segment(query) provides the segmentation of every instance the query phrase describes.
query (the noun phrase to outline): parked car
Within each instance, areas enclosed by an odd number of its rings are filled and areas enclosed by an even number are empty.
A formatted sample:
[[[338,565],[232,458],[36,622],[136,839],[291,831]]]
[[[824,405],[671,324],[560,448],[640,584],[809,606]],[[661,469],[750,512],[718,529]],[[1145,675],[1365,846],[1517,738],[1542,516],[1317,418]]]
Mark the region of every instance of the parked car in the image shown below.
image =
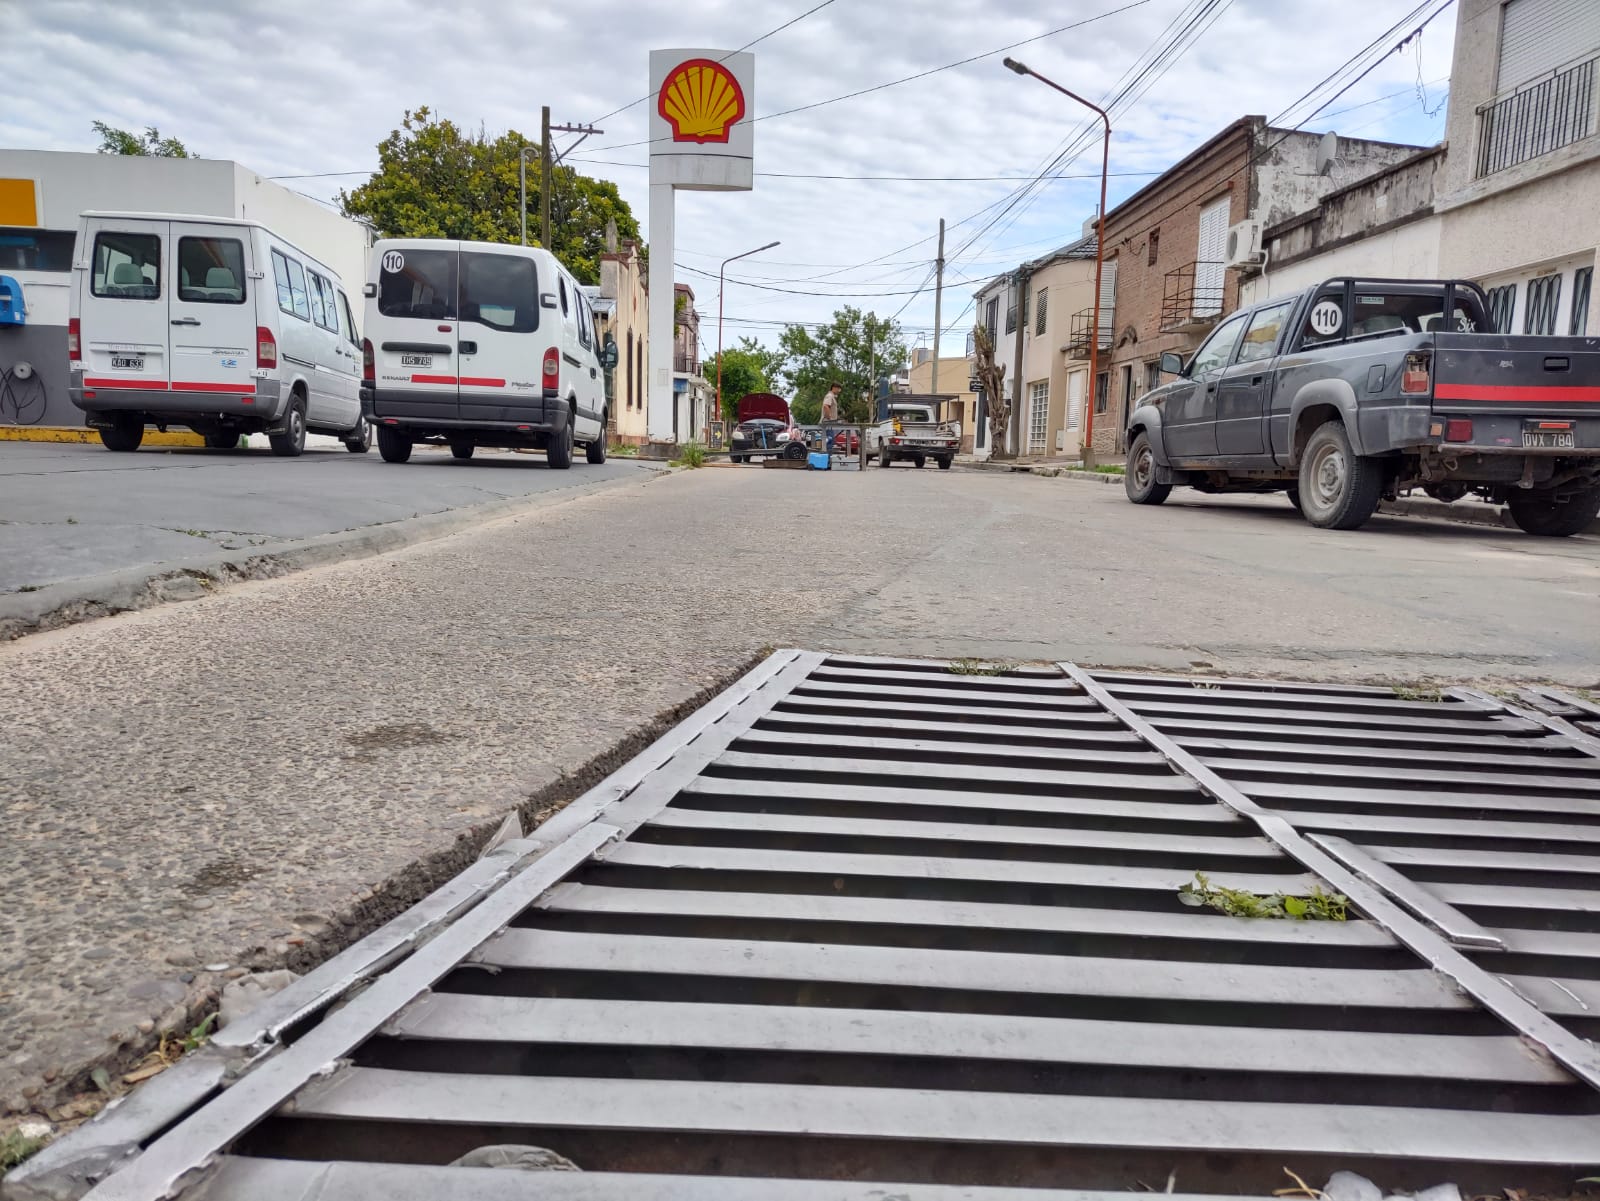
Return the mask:
[[[783,421],[764,417],[739,422],[730,435],[730,456],[733,462],[741,463],[769,455],[776,456],[781,450],[783,441],[787,439],[788,425]]]
[[[334,271],[261,224],[207,216],[88,212],[81,215],[69,306],[69,396],[108,449],[130,453],[141,445],[146,425],[190,427],[215,448],[234,447],[243,433],[266,432],[275,455],[301,455],[308,430],[339,436],[351,452],[366,452],[370,438],[358,397],[361,343],[345,288]]]
[[[378,241],[370,254],[361,402],[364,412],[375,428],[384,461],[405,462],[419,441],[448,445],[456,459],[470,459],[476,447],[543,448],[551,468],[567,469],[576,445],[584,446],[589,464],[605,462],[607,411],[603,373],[617,362],[615,340],[598,338],[589,302],[572,274],[546,249],[438,239],[390,239]]]
[[[920,469],[930,457],[943,469],[950,469],[960,445],[961,431],[959,423],[939,422],[933,405],[923,402],[897,402],[889,404],[886,418],[867,432],[867,455],[877,459],[879,466],[887,468],[895,461],[909,461]]]
[[[1142,398],[1129,416],[1126,493],[1135,504],[1160,504],[1178,484],[1209,493],[1282,490],[1313,526],[1353,530],[1368,520],[1381,499],[1417,488],[1450,503],[1472,493],[1508,506],[1514,522],[1531,535],[1568,536],[1586,528],[1600,510],[1600,343],[1584,337],[1522,336],[1495,333],[1482,288],[1471,282],[1341,278],[1237,312],[1220,323],[1187,363],[1170,353],[1161,357],[1162,370],[1178,377]]]

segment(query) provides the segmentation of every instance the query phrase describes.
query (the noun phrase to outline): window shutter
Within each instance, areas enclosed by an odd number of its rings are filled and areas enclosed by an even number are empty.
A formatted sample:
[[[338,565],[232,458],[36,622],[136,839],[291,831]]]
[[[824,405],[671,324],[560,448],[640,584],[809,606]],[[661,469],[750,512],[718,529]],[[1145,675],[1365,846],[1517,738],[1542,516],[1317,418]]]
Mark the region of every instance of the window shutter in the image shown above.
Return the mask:
[[[1118,260],[1114,259],[1103,263],[1100,293],[1100,343],[1102,347],[1110,345],[1115,324],[1115,298]]]
[[[1497,94],[1510,91],[1559,67],[1600,49],[1600,5],[1582,0],[1510,0],[1503,9],[1499,62],[1496,88]]]

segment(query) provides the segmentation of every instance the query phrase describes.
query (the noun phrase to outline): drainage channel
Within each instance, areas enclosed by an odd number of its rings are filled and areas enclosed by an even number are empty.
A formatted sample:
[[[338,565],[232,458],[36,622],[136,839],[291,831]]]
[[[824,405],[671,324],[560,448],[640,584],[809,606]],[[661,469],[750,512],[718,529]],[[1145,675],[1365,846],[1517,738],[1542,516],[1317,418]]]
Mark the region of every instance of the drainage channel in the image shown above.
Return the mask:
[[[896,1196],[912,1201],[1078,1201],[1145,1188],[1266,1197],[1286,1183],[1285,1165],[1310,1182],[1349,1167],[1399,1190],[1451,1180],[1476,1193],[1518,1186],[1562,1191],[1600,1160],[1600,1074],[1592,1062],[1600,913],[1585,844],[1600,823],[1600,761],[1580,734],[1474,693],[1411,700],[1380,690],[1156,679],[1051,667],[959,675],[946,663],[789,653],[771,659],[519,845],[293,986],[150,1094],[54,1146],[7,1182],[10,1197],[58,1196],[70,1176],[102,1199],[511,1198],[791,1201]],[[1196,875],[1258,894],[1340,891],[1355,902],[1348,922],[1252,920],[1180,905],[1177,890]],[[548,1148],[582,1170],[531,1175],[455,1163],[495,1145]]]

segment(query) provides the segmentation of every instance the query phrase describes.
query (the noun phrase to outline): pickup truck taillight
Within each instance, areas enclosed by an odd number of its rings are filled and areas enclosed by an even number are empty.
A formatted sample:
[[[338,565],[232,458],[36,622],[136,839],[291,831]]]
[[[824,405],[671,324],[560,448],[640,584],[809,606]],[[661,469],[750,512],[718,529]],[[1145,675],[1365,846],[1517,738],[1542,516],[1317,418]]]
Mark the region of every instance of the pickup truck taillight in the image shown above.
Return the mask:
[[[1426,395],[1431,391],[1430,358],[1427,354],[1414,352],[1407,355],[1404,361],[1400,383],[1400,393],[1407,395]]]

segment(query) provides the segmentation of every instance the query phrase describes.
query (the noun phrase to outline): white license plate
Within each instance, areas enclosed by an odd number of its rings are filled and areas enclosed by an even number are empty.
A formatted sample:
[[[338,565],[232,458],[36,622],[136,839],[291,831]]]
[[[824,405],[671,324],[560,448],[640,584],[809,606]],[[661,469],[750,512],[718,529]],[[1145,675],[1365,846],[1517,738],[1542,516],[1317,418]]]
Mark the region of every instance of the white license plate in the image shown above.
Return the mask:
[[[428,354],[401,353],[401,365],[407,367],[431,368],[433,364],[433,355]]]
[[[111,361],[112,369],[116,370],[143,371],[145,367],[145,360],[144,356],[120,355],[114,355]]]
[[[1575,448],[1574,431],[1556,431],[1524,430],[1522,436],[1524,448]]]

